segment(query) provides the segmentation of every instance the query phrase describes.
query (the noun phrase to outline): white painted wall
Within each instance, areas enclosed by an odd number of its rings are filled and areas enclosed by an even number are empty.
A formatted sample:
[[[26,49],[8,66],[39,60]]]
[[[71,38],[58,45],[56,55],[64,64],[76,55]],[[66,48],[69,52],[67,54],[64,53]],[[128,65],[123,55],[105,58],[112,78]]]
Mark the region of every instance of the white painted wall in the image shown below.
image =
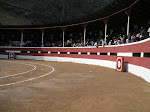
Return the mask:
[[[40,60],[51,61],[66,62],[71,62],[84,64],[97,65],[111,68],[116,69],[116,62],[112,61],[105,60],[89,59],[72,58],[66,57],[56,57],[44,56],[46,57],[38,56],[23,56],[20,55],[15,58],[20,59],[25,59]],[[137,76],[142,78],[146,81],[150,83],[150,69],[149,69],[139,66],[131,64],[129,64],[125,66],[129,66],[127,68],[127,72],[129,72]]]
[[[119,52],[118,51],[117,56],[122,56],[133,57],[133,53],[123,53]]]
[[[8,55],[0,55],[0,59],[8,59]]]

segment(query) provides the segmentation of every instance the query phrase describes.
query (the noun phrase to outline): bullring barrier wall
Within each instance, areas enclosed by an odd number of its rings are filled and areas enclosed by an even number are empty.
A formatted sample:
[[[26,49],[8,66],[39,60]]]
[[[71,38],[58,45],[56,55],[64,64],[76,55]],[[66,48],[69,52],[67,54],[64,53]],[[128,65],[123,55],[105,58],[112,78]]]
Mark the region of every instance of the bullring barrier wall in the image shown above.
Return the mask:
[[[145,81],[150,82],[150,38],[148,38],[148,39],[133,43],[126,44],[120,45],[107,46],[103,47],[102,46],[97,48],[95,47],[68,47],[62,48],[64,47],[35,47],[37,48],[31,47],[7,47],[1,46],[0,49],[0,58],[3,59],[8,59],[8,54],[11,52],[15,53],[16,57],[16,59],[23,59],[42,60],[51,61],[68,62],[72,62],[85,64],[98,65],[111,68],[116,69],[116,58],[119,56],[124,58],[124,71],[129,72],[140,77],[144,79]]]

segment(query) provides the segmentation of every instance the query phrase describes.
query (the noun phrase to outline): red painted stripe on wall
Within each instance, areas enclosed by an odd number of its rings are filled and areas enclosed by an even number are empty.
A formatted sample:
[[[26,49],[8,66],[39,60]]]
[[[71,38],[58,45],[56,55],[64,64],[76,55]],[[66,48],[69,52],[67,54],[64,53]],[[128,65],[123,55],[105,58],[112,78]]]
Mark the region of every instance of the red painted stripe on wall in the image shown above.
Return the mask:
[[[101,55],[85,55],[71,54],[50,54],[44,53],[46,54],[42,53],[44,54],[30,53],[32,54],[16,54],[19,55],[34,56],[49,56],[58,57],[62,57],[77,58],[81,58],[92,59],[107,60],[112,61],[116,61],[117,56],[113,56]],[[140,66],[150,69],[150,58],[133,57],[124,57],[124,62],[127,63]]]

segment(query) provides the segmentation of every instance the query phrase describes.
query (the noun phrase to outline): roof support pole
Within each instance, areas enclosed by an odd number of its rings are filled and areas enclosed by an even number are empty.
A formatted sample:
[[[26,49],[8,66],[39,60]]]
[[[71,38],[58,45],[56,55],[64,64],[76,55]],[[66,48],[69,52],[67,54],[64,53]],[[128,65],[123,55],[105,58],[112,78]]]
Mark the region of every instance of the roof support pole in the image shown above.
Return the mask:
[[[43,40],[44,37],[44,32],[42,32],[42,46],[44,43],[43,44],[44,38]]]
[[[84,47],[86,45],[85,41],[86,43],[86,28],[88,24],[86,23],[87,24],[83,24],[82,26],[84,29]]]
[[[86,33],[86,26],[84,29],[84,45],[85,47],[85,43]]]
[[[129,22],[130,24],[130,15],[131,9],[132,8],[128,9],[124,12],[126,13],[128,17],[127,28],[127,37],[129,34],[129,30],[130,32],[129,28],[130,26]]]
[[[105,24],[105,44],[106,46],[106,41],[107,29],[107,24]]]
[[[20,47],[22,47],[23,43],[23,32],[21,32],[21,40]]]
[[[103,21],[105,25],[105,40],[104,38],[105,46],[107,44],[106,41],[107,29],[107,25],[109,18],[105,18],[104,20],[103,18]]]
[[[65,35],[65,31],[63,31],[63,48],[64,46],[64,41]]]
[[[63,47],[65,47],[64,43],[65,37],[65,31],[67,27],[63,27],[61,28],[63,32],[63,37],[62,41],[63,39],[62,43]]]
[[[130,20],[130,16],[128,16],[127,29],[127,37],[129,34],[129,27],[130,23],[129,25]]]
[[[41,42],[43,48],[44,46],[44,33],[45,29],[41,29],[42,35],[42,37]]]
[[[23,45],[23,39],[24,33],[23,35],[24,29],[20,29],[21,35],[20,47],[24,46]]]

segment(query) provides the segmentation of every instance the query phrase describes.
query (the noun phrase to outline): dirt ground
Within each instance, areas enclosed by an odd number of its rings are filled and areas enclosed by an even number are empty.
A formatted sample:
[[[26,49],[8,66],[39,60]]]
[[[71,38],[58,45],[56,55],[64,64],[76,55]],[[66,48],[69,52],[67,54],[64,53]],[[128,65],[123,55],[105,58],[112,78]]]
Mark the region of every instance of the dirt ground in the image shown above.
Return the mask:
[[[117,72],[116,70],[108,68],[97,66],[72,63],[54,62],[45,61],[23,60],[0,60],[0,112],[150,112],[150,84],[146,82],[142,79],[129,73],[125,72]],[[37,77],[49,73],[47,76],[23,82],[22,81]],[[50,73],[48,72],[52,71],[52,68],[42,65],[43,64],[51,66],[55,69],[54,72]],[[8,75],[15,75],[9,77]],[[30,72],[26,72],[30,70]]]

